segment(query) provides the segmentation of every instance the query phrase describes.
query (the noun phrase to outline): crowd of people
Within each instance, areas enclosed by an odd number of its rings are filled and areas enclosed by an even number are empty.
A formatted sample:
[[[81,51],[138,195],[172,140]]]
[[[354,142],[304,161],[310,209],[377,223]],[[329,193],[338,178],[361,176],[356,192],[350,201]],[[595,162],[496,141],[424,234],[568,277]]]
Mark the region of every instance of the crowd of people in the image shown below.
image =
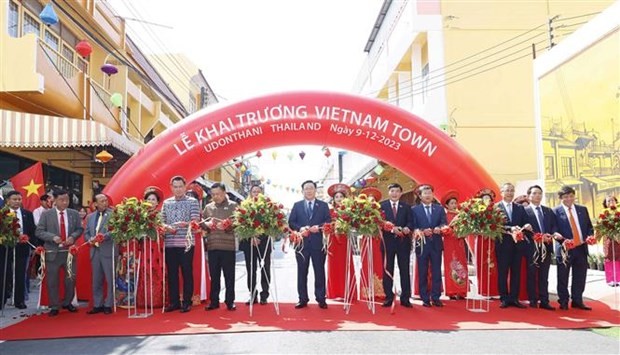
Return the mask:
[[[538,184],[530,187],[525,198],[515,199],[515,186],[509,183],[501,185],[499,202],[492,188],[481,189],[476,196],[489,205],[494,205],[506,216],[501,238],[494,241],[476,236],[461,238],[443,232],[458,213],[459,192],[452,190],[436,197],[433,186],[424,183],[415,189],[418,203],[412,206],[401,200],[404,188],[395,182],[387,186],[387,200],[377,188],[371,187],[359,191],[373,201],[380,202],[381,213],[393,228],[381,231],[378,236],[342,236],[330,228],[332,234],[324,235],[324,225],[332,223],[332,210],[338,209],[344,198],[351,197],[351,187],[341,183],[329,187],[330,204],[318,199],[316,182],[309,180],[302,183],[303,198],[292,206],[288,219],[289,228],[306,236],[295,245],[298,301],[294,308],[309,307],[308,276],[311,263],[314,275],[314,298],[320,309],[328,308],[327,299],[351,301],[380,299],[383,307],[393,307],[397,297],[401,307],[412,308],[412,296],[419,296],[424,307],[443,307],[442,294],[453,300],[465,299],[470,291],[468,264],[477,265],[477,292],[488,297],[499,296],[499,307],[555,309],[550,301],[548,279],[552,258],[556,258],[558,303],[561,310],[572,308],[591,310],[582,300],[586,279],[588,248],[585,239],[595,233],[586,207],[575,204],[575,190],[566,185],[557,194],[562,203],[554,208],[541,205],[543,190]],[[5,195],[5,202],[19,219],[21,233],[29,237],[30,244],[18,243],[13,251],[5,253],[7,246],[0,246],[0,268],[7,271],[2,280],[5,291],[1,307],[12,294],[15,308],[26,308],[25,297],[28,286],[30,264],[34,263],[32,247],[43,246],[46,271],[40,300],[50,308],[49,316],[57,316],[61,310],[77,312],[74,302],[76,286],[79,299],[90,300],[89,314],[109,314],[128,297],[135,297],[130,302],[165,308],[165,312],[189,312],[196,305],[206,300],[205,311],[220,308],[221,277],[225,287],[224,304],[229,311],[235,311],[235,258],[237,249],[244,251],[249,297],[245,305],[269,303],[271,282],[271,256],[274,236],[261,235],[238,242],[232,225],[228,223],[238,204],[228,198],[224,184],[216,183],[211,187],[211,201],[202,207],[202,190],[197,191],[179,175],[170,180],[171,197],[165,200],[162,189],[151,186],[145,190],[143,199],[150,203],[152,211],[159,211],[163,225],[162,237],[139,246],[148,257],[141,258],[139,269],[148,273],[153,295],[148,301],[142,286],[125,284],[129,278],[118,276],[129,263],[121,261],[132,256],[120,245],[115,245],[107,225],[113,212],[110,197],[102,193],[95,195],[92,212],[68,208],[70,195],[61,189],[40,197],[41,207],[31,212],[21,206],[22,195],[14,190]],[[609,271],[618,268],[620,253],[617,242],[605,238],[604,247]],[[353,256],[357,249],[361,257],[360,275],[355,276]],[[73,259],[67,257],[71,245],[85,245]],[[552,243],[536,244],[533,239],[536,234],[547,236]],[[618,285],[618,275],[606,270],[609,285]],[[261,186],[252,186],[249,198],[263,194]],[[617,198],[609,195],[604,202],[605,207],[616,206]],[[185,237],[193,225],[200,225],[194,239]],[[562,242],[572,240],[573,248],[563,253]],[[400,284],[395,286],[395,265],[398,265]],[[415,278],[411,276],[413,252],[415,263]],[[524,239],[514,238],[517,230],[523,232]],[[205,287],[195,286],[202,280],[209,280]]]

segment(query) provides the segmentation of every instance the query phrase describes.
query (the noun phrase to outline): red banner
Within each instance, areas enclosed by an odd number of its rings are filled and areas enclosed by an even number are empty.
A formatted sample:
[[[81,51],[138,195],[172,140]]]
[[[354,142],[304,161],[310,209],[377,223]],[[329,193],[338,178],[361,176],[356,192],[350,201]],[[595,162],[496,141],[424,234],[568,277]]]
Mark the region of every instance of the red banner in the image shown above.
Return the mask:
[[[42,167],[42,162],[37,162],[36,164],[22,171],[9,179],[15,190],[19,191],[22,195],[23,208],[32,211],[40,206],[40,196],[45,193],[45,188]]]

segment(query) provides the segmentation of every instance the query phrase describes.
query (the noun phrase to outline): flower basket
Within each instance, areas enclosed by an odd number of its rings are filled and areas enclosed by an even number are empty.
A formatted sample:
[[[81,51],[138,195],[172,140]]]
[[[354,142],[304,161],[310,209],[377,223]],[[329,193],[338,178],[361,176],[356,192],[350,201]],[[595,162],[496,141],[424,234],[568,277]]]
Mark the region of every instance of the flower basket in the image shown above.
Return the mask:
[[[597,239],[601,240],[601,239],[605,237],[610,239],[616,242],[620,242],[620,210],[618,210],[616,206],[611,206],[611,207],[604,209],[602,213],[598,217],[596,221],[594,229],[596,233]]]
[[[262,235],[274,236],[286,231],[288,229],[284,214],[282,211],[283,206],[273,201],[261,193],[256,197],[247,199],[241,202],[234,212],[232,218],[232,224],[235,234],[241,241]]]
[[[380,230],[383,225],[383,219],[379,203],[369,200],[365,194],[361,194],[354,198],[345,198],[340,206],[331,212],[332,221],[337,235],[347,235],[354,231],[360,235],[375,237],[379,237]]]
[[[20,240],[19,221],[17,217],[14,212],[10,210],[10,209],[7,205],[0,210],[0,245],[5,246],[12,247],[16,245]]]
[[[158,228],[161,224],[160,216],[156,211],[151,209],[151,203],[132,198],[125,198],[122,203],[115,206],[108,223],[108,229],[114,241],[118,243],[134,240],[140,240],[145,237],[153,240],[157,238],[157,234]]]
[[[462,203],[457,215],[449,225],[453,230],[455,235],[462,238],[471,235],[479,235],[489,239],[498,239],[502,237],[503,226],[505,222],[505,216],[500,209],[492,205],[485,204],[482,199],[477,198],[473,198]]]

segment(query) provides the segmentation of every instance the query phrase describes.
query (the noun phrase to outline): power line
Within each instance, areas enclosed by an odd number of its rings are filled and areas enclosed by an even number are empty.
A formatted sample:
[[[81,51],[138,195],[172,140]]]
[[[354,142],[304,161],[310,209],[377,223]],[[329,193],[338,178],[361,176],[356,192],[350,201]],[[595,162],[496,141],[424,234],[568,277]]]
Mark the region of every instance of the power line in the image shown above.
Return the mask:
[[[103,35],[82,16],[74,7],[70,5],[70,1],[64,2],[73,12],[79,16],[82,21],[86,24],[110,46],[110,48],[105,45],[99,38],[93,35],[93,32],[89,31],[83,24],[78,21],[61,6],[58,4],[57,0],[52,0],[53,3],[84,32],[112,56],[124,65],[131,69],[146,82],[151,84],[153,89],[168,100],[169,104],[176,109],[183,115],[188,115],[185,109],[182,105],[179,107],[176,100],[171,99],[170,96],[163,92],[151,78],[144,74],[133,65],[129,61],[123,54],[117,53],[114,48],[116,46],[108,40],[105,35]]]

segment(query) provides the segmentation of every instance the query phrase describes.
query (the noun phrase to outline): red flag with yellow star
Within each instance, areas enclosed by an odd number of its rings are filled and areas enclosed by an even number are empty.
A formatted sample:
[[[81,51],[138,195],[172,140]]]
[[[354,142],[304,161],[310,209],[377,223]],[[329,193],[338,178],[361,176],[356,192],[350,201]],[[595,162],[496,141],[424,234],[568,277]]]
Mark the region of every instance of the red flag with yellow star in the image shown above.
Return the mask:
[[[37,162],[36,164],[22,171],[9,179],[15,190],[19,191],[22,195],[23,201],[22,199],[23,208],[32,211],[40,205],[40,196],[45,193],[45,189],[41,162]]]

